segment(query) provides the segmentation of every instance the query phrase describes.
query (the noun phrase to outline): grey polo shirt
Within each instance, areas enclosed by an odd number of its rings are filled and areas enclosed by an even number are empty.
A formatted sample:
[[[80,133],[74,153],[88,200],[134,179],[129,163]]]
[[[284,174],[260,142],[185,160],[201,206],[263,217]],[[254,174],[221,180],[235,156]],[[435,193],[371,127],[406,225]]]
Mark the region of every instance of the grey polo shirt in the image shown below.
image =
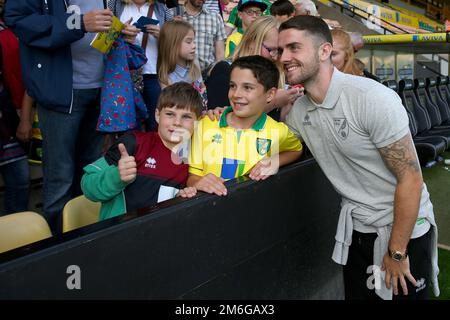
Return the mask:
[[[335,69],[332,78],[328,92],[322,104],[317,105],[306,95],[297,100],[287,118],[286,122],[293,132],[301,136],[311,151],[319,165],[338,193],[351,203],[362,209],[375,212],[383,210],[393,210],[394,195],[397,182],[395,177],[386,167],[378,150],[395,142],[409,133],[408,117],[399,97],[394,91],[373,80],[361,77],[344,74]],[[432,214],[433,209],[426,186],[424,183],[420,203],[419,218]],[[426,219],[418,219],[412,237],[418,237],[427,232],[430,226]],[[361,232],[375,232],[375,229],[355,225],[354,229]]]

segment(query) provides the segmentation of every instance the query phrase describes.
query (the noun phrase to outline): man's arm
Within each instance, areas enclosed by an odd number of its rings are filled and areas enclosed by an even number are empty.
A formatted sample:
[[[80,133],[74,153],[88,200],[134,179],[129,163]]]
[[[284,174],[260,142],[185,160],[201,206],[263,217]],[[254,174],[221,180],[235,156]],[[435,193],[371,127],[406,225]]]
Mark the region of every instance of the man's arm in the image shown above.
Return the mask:
[[[46,14],[43,9],[44,4],[42,0],[15,0],[6,2],[5,13],[5,22],[13,31],[17,35],[21,42],[31,46],[47,49],[56,49],[70,44],[82,38],[86,32],[95,32],[106,31],[111,27],[112,19],[112,12],[109,10],[94,10],[82,15],[78,15],[75,13],[60,12],[55,15]]]
[[[399,251],[405,253],[412,232],[417,219],[420,202],[423,181],[420,167],[410,133],[401,138],[401,139],[385,147],[378,149],[387,167],[395,176],[397,180],[394,201],[394,220],[391,235],[389,242],[389,250]],[[389,289],[392,281],[394,291],[394,295],[398,293],[397,284],[398,279],[403,288],[403,293],[407,292],[405,276],[415,285],[415,280],[411,274],[409,268],[409,258],[400,262],[394,261],[387,253],[382,261],[386,270],[386,284]]]
[[[7,1],[5,8],[5,22],[13,31],[21,41],[28,45],[44,48],[53,49],[67,45],[83,37],[84,33],[81,29],[77,29],[69,30],[65,24],[70,15],[65,13],[63,17],[56,17],[52,15],[44,13],[44,2],[41,0],[15,0],[13,1]]]

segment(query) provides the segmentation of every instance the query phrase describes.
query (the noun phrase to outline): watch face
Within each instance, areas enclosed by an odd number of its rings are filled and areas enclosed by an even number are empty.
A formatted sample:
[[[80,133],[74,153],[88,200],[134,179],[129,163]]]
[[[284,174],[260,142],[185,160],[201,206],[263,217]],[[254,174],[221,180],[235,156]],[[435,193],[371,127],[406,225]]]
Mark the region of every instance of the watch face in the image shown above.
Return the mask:
[[[393,251],[395,252],[391,252],[391,258],[396,261],[401,261],[405,259],[406,259],[407,255],[406,253],[404,254],[402,254],[402,253],[398,251]]]
[[[393,259],[397,261],[401,261],[403,257],[403,255],[401,253],[397,252],[393,254],[392,257]]]

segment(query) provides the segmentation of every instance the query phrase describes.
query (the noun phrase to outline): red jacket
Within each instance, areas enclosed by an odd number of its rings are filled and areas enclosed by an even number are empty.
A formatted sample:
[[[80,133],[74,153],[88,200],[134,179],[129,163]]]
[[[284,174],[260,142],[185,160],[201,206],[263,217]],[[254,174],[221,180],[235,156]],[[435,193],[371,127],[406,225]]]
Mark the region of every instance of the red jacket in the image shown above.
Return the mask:
[[[8,89],[12,97],[12,100],[16,108],[21,108],[22,104],[22,101],[25,89],[23,84],[20,64],[19,51],[19,42],[15,35],[8,29],[4,25],[3,21],[0,18],[0,55],[2,59],[0,62],[3,70],[3,78],[4,84]]]

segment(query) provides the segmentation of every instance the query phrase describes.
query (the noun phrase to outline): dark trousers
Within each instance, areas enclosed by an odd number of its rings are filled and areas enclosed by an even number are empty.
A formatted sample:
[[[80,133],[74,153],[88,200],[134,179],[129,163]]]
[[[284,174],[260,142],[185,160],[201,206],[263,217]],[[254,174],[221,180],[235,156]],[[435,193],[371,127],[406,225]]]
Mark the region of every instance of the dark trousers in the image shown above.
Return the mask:
[[[374,242],[377,236],[377,233],[361,233],[353,230],[352,244],[350,248],[347,264],[344,267],[344,273],[345,295],[346,300],[380,300],[373,287],[373,254]],[[429,298],[429,293],[431,282],[431,271],[432,267],[431,258],[431,240],[432,230],[430,229],[427,233],[420,237],[409,241],[408,248],[408,252],[410,264],[410,270],[412,275],[418,284],[418,287],[414,287],[409,280],[405,278],[408,290],[408,295],[404,296],[400,283],[398,283],[399,293],[397,296],[393,295],[393,300],[425,300]]]
[[[54,235],[62,233],[62,211],[65,204],[74,197],[82,194],[80,183],[83,172],[83,167],[97,160],[101,155],[101,150],[103,135],[96,130],[100,109],[100,89],[73,89],[73,100],[71,113],[64,113],[52,110],[38,105],[38,112],[43,141],[43,206],[44,214]]]
[[[9,214],[23,211],[27,211],[28,207],[30,177],[28,159],[24,158],[24,159],[16,161],[0,166],[0,173],[3,178],[5,186],[4,203],[4,214]],[[0,217],[2,214],[0,211]]]

